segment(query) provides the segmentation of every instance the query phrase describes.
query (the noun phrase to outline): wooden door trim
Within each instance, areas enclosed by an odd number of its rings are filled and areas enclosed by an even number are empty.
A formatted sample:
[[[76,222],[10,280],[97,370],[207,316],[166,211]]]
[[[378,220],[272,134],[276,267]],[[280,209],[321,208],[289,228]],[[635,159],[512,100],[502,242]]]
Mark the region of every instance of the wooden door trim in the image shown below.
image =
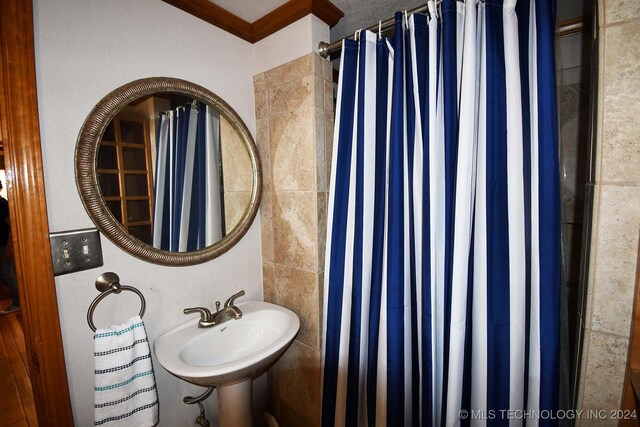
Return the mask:
[[[621,409],[631,411],[636,411],[640,410],[640,386],[639,382],[640,378],[640,235],[639,237],[638,254],[637,261],[635,291],[634,289],[634,302],[631,320],[631,327],[629,344],[623,389],[623,393],[621,405]],[[620,426],[638,426],[640,423],[637,419],[621,419],[618,424]]]
[[[36,85],[33,15],[33,6],[31,0],[1,0],[0,5],[0,46],[1,52],[0,81],[0,118],[5,148],[7,192],[10,203],[10,215],[22,309],[22,314],[30,375],[39,424],[43,426],[73,426],[73,421],[64,358],[49,238],[49,231],[44,187]]]

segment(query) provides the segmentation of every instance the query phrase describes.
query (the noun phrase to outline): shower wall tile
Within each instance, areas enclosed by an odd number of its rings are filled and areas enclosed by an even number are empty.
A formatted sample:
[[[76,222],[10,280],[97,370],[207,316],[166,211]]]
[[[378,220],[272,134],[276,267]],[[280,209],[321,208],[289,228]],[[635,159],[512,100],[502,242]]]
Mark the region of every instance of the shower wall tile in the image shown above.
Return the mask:
[[[311,106],[300,109],[270,115],[270,126],[271,165],[273,172],[273,187],[275,191],[314,190],[316,178],[315,167],[315,156],[314,129],[315,107]]]
[[[637,50],[640,45],[640,20],[605,28],[604,84],[604,97],[602,179],[604,183],[611,182],[640,183],[640,121],[636,118],[640,117],[640,62],[637,57]],[[633,0],[633,4],[640,5],[640,2]]]
[[[615,23],[623,20],[635,18],[640,16],[640,3],[636,0],[606,0],[605,11],[605,18],[607,24]]]
[[[598,232],[596,238],[598,242],[594,281],[591,283],[593,294],[590,328],[595,331],[607,332],[623,337],[629,336],[630,330],[635,282],[638,241],[638,233],[640,229],[640,187],[629,186],[602,185],[600,197],[600,208]]]
[[[587,289],[583,291],[585,295],[584,338],[582,349],[582,369],[579,388],[578,409],[615,409],[620,407],[627,358],[634,290],[638,232],[640,227],[640,137],[640,127],[636,121],[640,110],[640,67],[636,62],[637,48],[640,42],[640,3],[634,0],[598,0],[599,24],[599,44],[595,164],[595,173],[589,180],[593,188],[592,228]],[[581,425],[616,425],[616,420],[582,420]]]
[[[261,197],[260,205],[260,209],[261,217],[262,221],[273,222],[273,191],[265,191],[263,186],[263,191]]]
[[[582,331],[583,335],[580,359],[580,370],[578,374],[578,382],[579,386],[577,391],[576,406],[577,409],[584,409],[584,398],[586,374],[587,370],[590,339],[591,332],[587,329],[583,328]],[[579,426],[581,425],[580,420],[578,420],[577,425]]]
[[[272,178],[271,155],[269,136],[269,120],[268,115],[264,117],[256,120],[256,142],[262,166],[263,191],[272,191]]]
[[[325,127],[326,125],[325,140],[325,164],[326,170],[327,190],[329,190],[332,177],[331,177],[333,150],[334,124],[335,120],[333,110],[329,111],[327,110],[326,120]]]
[[[328,61],[324,59],[318,55],[313,55],[312,54],[314,63],[313,67],[313,71],[316,76],[323,78],[324,74],[324,68],[327,63],[330,65],[329,61]]]
[[[323,60],[323,74],[324,78],[326,81],[333,82],[333,72],[334,70],[332,65],[330,61],[326,60]]]
[[[309,106],[314,104],[315,94],[314,75],[309,75],[299,79],[293,80],[269,90],[269,105],[271,114],[286,111],[294,110],[302,107]]]
[[[275,281],[275,268],[274,263],[270,262],[263,262],[263,287],[264,301],[272,303],[277,304],[277,293]]]
[[[295,340],[279,362],[269,371],[270,405],[282,426],[314,426],[319,424],[320,382],[320,326],[322,322],[322,298],[328,176],[329,162],[326,157],[330,153],[333,128],[333,92],[328,91],[332,70],[330,63],[315,54],[311,54],[254,77],[254,88],[256,95],[257,138],[265,176],[261,213],[264,299],[288,307],[297,313],[301,321],[301,329]]]
[[[316,190],[321,191],[326,191],[328,187],[326,171],[326,151],[325,147],[326,119],[327,113],[325,110],[317,108],[315,114],[315,128],[316,148],[315,152],[316,162]]]
[[[266,90],[255,93],[255,103],[256,119],[258,120],[262,119],[269,114],[269,100],[268,98],[269,92]]]
[[[628,339],[606,333],[591,331],[588,342],[589,348],[586,364],[583,364],[585,386],[583,392],[583,409],[604,409],[609,410],[619,408],[624,378],[628,345]],[[614,425],[618,424],[616,420],[610,420]]]
[[[290,81],[300,79],[300,78],[314,73],[315,64],[314,61],[313,54],[309,54],[289,62],[273,69],[254,76],[254,91],[258,92],[278,86]]]
[[[317,272],[319,263],[317,253],[318,249],[317,212],[317,200],[315,192],[276,192],[274,196],[274,234],[275,238],[274,251],[274,258],[277,263],[294,267],[313,272]]]
[[[257,93],[262,92],[268,89],[269,85],[268,81],[267,80],[266,72],[262,73],[254,76],[253,80],[254,86],[254,93]]]
[[[324,105],[325,92],[324,90],[325,82],[322,76],[314,75],[314,103],[315,107],[322,109]]]
[[[318,255],[319,269],[321,272],[324,268],[326,241],[327,219],[327,192],[317,192],[317,200],[316,204],[317,208],[318,240]]]
[[[280,395],[283,402],[298,410],[315,423],[319,422],[320,418],[320,352],[295,340],[277,364],[278,366]]]
[[[333,82],[330,80],[325,80],[324,85],[324,106],[325,110],[333,111]]]
[[[263,261],[267,261],[274,262],[274,235],[273,212],[273,193],[269,191],[263,191],[260,205],[261,225],[261,241]]]
[[[319,324],[321,329],[324,321],[324,272],[320,272],[318,275],[318,306],[320,307],[319,312]],[[322,341],[323,329],[319,333],[321,343]],[[320,348],[321,351],[321,345]]]
[[[279,423],[280,427],[319,427],[319,421],[313,419],[309,417],[304,413],[299,411],[285,402],[280,402]]]
[[[276,264],[274,274],[277,294],[276,297],[277,304],[281,305],[295,312],[299,317],[301,322],[300,331],[296,340],[318,350],[320,349],[319,328],[319,314],[320,308],[318,304],[318,274],[283,265]]]

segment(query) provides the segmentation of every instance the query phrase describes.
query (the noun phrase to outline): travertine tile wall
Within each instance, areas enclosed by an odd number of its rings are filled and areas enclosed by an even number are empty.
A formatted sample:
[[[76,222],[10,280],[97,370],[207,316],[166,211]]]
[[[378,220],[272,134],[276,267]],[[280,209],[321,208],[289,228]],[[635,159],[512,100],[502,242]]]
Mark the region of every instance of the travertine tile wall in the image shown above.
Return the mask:
[[[317,426],[320,420],[320,352],[323,278],[328,176],[333,130],[333,94],[332,69],[329,61],[321,59],[317,54],[312,53],[254,77],[256,108],[257,141],[263,166],[263,195],[260,209],[261,213],[264,299],[289,308],[297,313],[301,321],[301,330],[291,346],[269,374],[271,406],[282,426]]]
[[[599,72],[597,132],[595,175],[589,185],[594,194],[593,225],[591,239],[590,268],[585,310],[581,315],[585,333],[583,346],[582,365],[578,401],[578,409],[615,409],[620,407],[631,323],[640,221],[640,110],[640,63],[638,55],[640,44],[640,2],[628,0],[599,0]],[[581,425],[617,425],[616,420],[581,420]]]

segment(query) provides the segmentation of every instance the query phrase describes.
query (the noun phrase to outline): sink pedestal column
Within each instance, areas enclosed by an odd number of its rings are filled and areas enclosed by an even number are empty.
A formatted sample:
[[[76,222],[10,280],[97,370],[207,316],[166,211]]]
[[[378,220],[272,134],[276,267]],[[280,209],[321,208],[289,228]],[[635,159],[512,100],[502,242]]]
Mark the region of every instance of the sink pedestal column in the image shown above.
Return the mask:
[[[252,427],[252,381],[249,379],[242,382],[231,385],[217,386],[218,395],[219,419],[219,423],[220,427]]]

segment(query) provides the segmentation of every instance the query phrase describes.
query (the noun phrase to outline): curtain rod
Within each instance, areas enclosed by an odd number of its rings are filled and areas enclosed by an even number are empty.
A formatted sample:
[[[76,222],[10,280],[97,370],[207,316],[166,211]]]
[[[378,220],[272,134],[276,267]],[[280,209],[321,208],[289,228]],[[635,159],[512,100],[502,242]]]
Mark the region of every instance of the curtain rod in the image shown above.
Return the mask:
[[[348,36],[330,44],[323,41],[319,43],[318,52],[322,58],[328,58],[331,54],[340,52],[342,48],[342,41],[347,38],[351,38],[354,36]],[[376,31],[379,29],[383,32],[393,27],[395,23],[395,16],[386,20],[368,27],[364,30],[372,31]],[[426,3],[425,5],[414,8],[406,11],[407,14],[421,13],[429,10]]]
[[[577,18],[560,22],[556,31],[556,35],[563,37],[564,36],[580,32],[586,27],[582,17]],[[340,52],[342,48],[342,41],[347,38],[352,38],[355,36],[349,36],[340,39],[330,44],[323,41],[319,42],[318,51],[321,57],[326,58],[332,54]],[[371,31],[380,30],[383,32],[393,27],[395,23],[395,16],[379,23],[369,26],[365,30]],[[425,5],[414,8],[407,11],[407,14],[422,13],[428,10],[428,5]]]

